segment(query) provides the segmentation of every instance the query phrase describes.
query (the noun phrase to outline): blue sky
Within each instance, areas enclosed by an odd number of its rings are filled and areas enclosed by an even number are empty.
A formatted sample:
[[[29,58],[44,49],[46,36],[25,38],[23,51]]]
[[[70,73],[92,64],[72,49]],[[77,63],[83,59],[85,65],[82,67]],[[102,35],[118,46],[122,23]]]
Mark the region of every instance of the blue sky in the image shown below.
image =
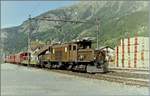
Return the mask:
[[[28,15],[31,14],[32,17],[39,15],[42,13],[47,11],[50,10],[66,6],[69,6],[73,4],[78,1],[1,1],[1,28],[4,28],[14,26],[20,25],[22,22],[28,19]]]

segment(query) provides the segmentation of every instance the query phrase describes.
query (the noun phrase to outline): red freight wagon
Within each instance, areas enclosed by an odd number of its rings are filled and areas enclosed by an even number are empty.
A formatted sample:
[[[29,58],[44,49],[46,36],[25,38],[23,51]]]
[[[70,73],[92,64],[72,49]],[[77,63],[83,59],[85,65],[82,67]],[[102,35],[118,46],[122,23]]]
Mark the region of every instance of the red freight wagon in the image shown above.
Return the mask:
[[[15,55],[11,55],[10,59],[10,63],[15,63]]]
[[[8,59],[8,63],[11,63],[11,56],[9,54]]]
[[[5,64],[6,63],[10,62],[7,60],[9,60],[9,56],[6,56],[4,62],[5,60]]]
[[[21,55],[21,60],[28,60],[28,54],[29,56],[28,52],[23,52]]]
[[[10,56],[7,57],[7,62],[10,63]]]
[[[20,59],[20,53],[19,53],[15,55],[16,57],[15,63],[19,64],[21,60]]]
[[[8,59],[9,63],[12,63],[12,60],[13,56],[11,54],[9,57],[9,61]]]
[[[28,58],[27,59],[28,55],[27,52],[21,52],[17,54],[16,55],[16,63],[18,64],[22,62],[23,60],[27,60]]]
[[[10,63],[14,60],[13,59],[12,55],[8,55],[10,56],[7,56],[5,61],[8,63]]]

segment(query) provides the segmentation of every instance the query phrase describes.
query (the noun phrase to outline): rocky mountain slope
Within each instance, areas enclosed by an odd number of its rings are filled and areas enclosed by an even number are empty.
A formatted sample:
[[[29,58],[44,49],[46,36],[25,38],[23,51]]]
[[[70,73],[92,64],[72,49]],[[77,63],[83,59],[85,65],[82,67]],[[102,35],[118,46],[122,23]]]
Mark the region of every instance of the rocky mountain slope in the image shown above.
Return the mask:
[[[100,19],[99,24],[100,22],[99,42],[101,46],[108,45],[112,46],[113,47],[117,44],[118,40],[123,37],[126,37],[127,32],[130,32],[131,37],[133,37],[136,31],[137,33],[138,31],[138,35],[143,36],[147,36],[148,34],[148,14],[149,16],[148,7],[148,2],[140,1],[88,1],[83,1],[74,5],[67,7],[51,10],[40,15],[34,18],[37,18],[35,19],[46,17],[44,16],[54,19],[75,20],[88,21],[87,23],[83,23],[79,24],[62,22],[57,22],[42,20],[32,20],[32,28],[33,26],[32,33],[32,41],[39,40],[43,42],[60,41],[65,42],[69,41],[73,39],[85,37],[96,37],[96,32],[97,32],[95,19],[98,18]],[[4,41],[5,49],[6,51],[13,52],[18,52],[22,50],[26,50],[27,44],[27,33],[29,30],[28,24],[29,26],[28,20],[23,22],[20,26],[2,29],[1,32],[7,36]],[[93,47],[95,47],[95,42]]]

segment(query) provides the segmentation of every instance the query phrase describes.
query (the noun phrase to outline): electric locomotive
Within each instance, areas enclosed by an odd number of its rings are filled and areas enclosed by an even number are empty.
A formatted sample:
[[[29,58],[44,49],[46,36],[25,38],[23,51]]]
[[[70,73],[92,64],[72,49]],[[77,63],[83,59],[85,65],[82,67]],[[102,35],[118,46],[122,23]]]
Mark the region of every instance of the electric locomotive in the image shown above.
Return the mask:
[[[107,52],[103,50],[96,50],[92,48],[91,49],[92,41],[93,40],[89,40],[84,39],[80,40],[68,43],[58,44],[54,44],[45,46],[42,50],[39,51],[37,55],[38,57],[39,62],[42,67],[53,68],[66,69],[76,71],[87,72],[91,73],[100,72],[106,72],[108,71],[107,54],[106,54]]]

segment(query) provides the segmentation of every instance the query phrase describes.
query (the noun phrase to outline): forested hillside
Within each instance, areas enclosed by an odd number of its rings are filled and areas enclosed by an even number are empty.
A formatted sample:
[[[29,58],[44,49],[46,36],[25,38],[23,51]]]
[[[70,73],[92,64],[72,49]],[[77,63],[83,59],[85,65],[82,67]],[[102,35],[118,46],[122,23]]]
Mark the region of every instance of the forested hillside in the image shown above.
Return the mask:
[[[48,11],[34,18],[41,18],[45,16],[49,17],[53,19],[75,20],[88,21],[87,23],[83,23],[79,24],[62,22],[57,22],[41,20],[33,20],[32,23],[33,30],[32,33],[32,41],[36,41],[36,40],[44,42],[58,41],[67,42],[77,38],[88,37],[96,37],[96,33],[97,31],[95,21],[96,17],[100,19],[99,24],[100,22],[99,40],[100,46],[109,45],[113,47],[117,44],[118,40],[123,37],[126,37],[127,31],[128,33],[129,31],[132,38],[137,31],[139,36],[147,36],[148,34],[148,19],[149,15],[148,10],[148,2],[138,1],[87,1],[83,1],[85,2],[80,2],[74,5],[67,7],[57,9]],[[27,34],[29,30],[28,23],[29,25],[28,20],[23,22],[20,26],[2,29],[2,33],[6,35],[8,37],[4,39],[5,51],[10,52],[17,52],[28,49],[27,48]],[[95,47],[95,43],[94,46],[92,47]]]

